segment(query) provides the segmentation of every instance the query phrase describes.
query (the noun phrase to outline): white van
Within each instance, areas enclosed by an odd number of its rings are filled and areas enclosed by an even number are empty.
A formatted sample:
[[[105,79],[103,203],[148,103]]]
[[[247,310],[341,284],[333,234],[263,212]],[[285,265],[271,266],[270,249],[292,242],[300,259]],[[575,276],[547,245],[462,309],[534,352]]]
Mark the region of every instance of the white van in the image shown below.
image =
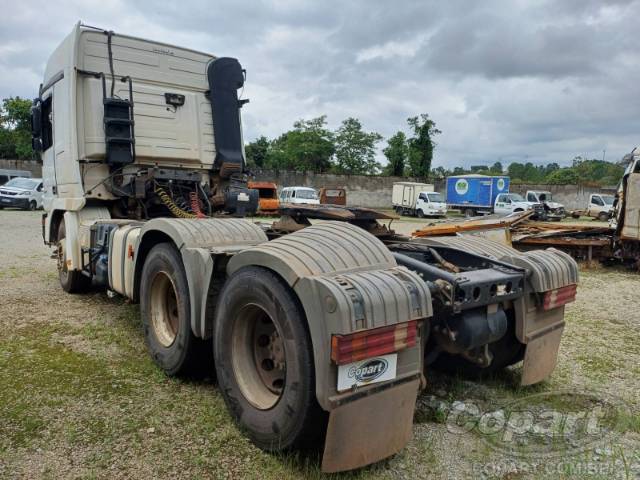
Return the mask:
[[[281,204],[285,203],[294,204],[311,204],[316,205],[320,203],[317,191],[315,189],[308,187],[299,187],[286,187],[281,190],[279,198]]]
[[[5,208],[18,208],[30,210],[34,210],[38,208],[42,208],[43,192],[43,181],[39,178],[25,178],[19,177],[10,180],[0,187],[0,209]]]

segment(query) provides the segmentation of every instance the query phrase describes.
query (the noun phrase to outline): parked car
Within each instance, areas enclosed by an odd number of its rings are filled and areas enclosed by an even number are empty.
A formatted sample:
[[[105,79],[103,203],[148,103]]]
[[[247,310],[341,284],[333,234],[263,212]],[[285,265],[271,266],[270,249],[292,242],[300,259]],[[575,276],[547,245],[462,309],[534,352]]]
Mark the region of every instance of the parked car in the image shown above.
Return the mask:
[[[4,185],[10,180],[14,178],[20,177],[29,178],[32,176],[31,172],[24,170],[0,169],[0,186]]]
[[[42,179],[37,178],[14,178],[10,180],[0,188],[0,209],[5,208],[19,208],[29,210],[34,210],[38,208],[42,208],[43,192],[43,183]]]
[[[317,191],[314,188],[296,186],[294,187],[284,187],[280,193],[279,199],[281,204],[287,203],[292,204],[314,204],[316,205],[320,203]]]

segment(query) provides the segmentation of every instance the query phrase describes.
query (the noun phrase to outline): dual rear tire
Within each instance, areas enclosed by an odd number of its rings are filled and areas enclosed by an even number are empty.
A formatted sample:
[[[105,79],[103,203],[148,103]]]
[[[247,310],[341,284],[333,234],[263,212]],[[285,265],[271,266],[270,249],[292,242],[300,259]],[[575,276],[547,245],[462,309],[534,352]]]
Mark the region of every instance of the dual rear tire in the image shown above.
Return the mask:
[[[313,351],[303,311],[295,294],[278,276],[269,270],[258,267],[244,267],[228,279],[220,294],[216,308],[213,341],[196,338],[191,329],[189,292],[186,275],[179,253],[172,245],[164,243],[155,246],[148,254],[142,271],[140,297],[145,339],[153,360],[169,375],[192,374],[199,371],[213,371],[214,365],[219,389],[232,416],[257,446],[265,450],[276,451],[315,445],[322,436],[327,418],[316,401]]]

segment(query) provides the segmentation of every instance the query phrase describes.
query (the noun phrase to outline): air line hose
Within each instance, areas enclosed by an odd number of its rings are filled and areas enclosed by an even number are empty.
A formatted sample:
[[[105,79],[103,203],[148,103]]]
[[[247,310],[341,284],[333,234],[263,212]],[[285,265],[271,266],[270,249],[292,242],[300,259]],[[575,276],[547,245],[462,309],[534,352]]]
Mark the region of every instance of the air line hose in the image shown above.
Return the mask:
[[[154,191],[165,205],[175,217],[182,218],[187,218],[192,219],[199,218],[197,214],[193,214],[186,211],[177,206],[168,194],[160,187],[156,185]]]

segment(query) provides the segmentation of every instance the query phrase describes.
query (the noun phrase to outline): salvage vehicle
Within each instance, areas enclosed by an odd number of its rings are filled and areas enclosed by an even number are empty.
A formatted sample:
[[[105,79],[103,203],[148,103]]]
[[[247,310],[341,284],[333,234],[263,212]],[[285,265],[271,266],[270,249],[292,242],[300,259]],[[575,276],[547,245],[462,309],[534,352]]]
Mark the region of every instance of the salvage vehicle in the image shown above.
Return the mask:
[[[256,446],[271,452],[324,444],[322,469],[328,473],[362,467],[399,452],[411,437],[413,416],[419,388],[425,384],[424,364],[446,369],[455,367],[472,374],[493,371],[523,360],[521,384],[539,383],[553,371],[564,324],[564,305],[574,299],[578,279],[575,261],[558,251],[522,253],[480,238],[470,241],[458,238],[409,240],[378,223],[385,214],[336,206],[280,204],[281,219],[262,226],[241,217],[256,212],[259,194],[248,186],[239,113],[246,101],[237,97],[246,79],[239,61],[78,24],[48,60],[41,90],[32,108],[33,144],[43,160],[44,187],[43,241],[55,248],[60,285],[70,294],[101,287],[140,304],[145,341],[153,360],[168,375],[180,375],[200,369],[215,369],[218,385],[230,414]]]
[[[573,218],[578,218],[581,216],[587,216],[603,221],[607,221],[614,214],[614,206],[615,196],[608,194],[590,194],[589,201],[586,210],[572,210],[570,213]]]
[[[258,206],[258,213],[261,214],[268,215],[277,214],[279,206],[279,203],[276,184],[272,182],[268,182],[248,181],[248,189],[253,189],[258,191],[258,197],[259,201]]]
[[[346,198],[347,198],[346,189],[342,187],[321,187],[319,194],[320,204],[344,205],[348,204]]]
[[[19,177],[10,180],[0,187],[0,209],[7,208],[17,208],[27,210],[35,210],[42,207],[43,193],[43,180],[38,178],[23,178]]]
[[[553,197],[551,191],[527,191],[525,195],[526,200],[534,204],[542,204],[548,220],[554,220],[558,221],[563,219],[566,215],[565,206],[559,202],[553,201]]]

